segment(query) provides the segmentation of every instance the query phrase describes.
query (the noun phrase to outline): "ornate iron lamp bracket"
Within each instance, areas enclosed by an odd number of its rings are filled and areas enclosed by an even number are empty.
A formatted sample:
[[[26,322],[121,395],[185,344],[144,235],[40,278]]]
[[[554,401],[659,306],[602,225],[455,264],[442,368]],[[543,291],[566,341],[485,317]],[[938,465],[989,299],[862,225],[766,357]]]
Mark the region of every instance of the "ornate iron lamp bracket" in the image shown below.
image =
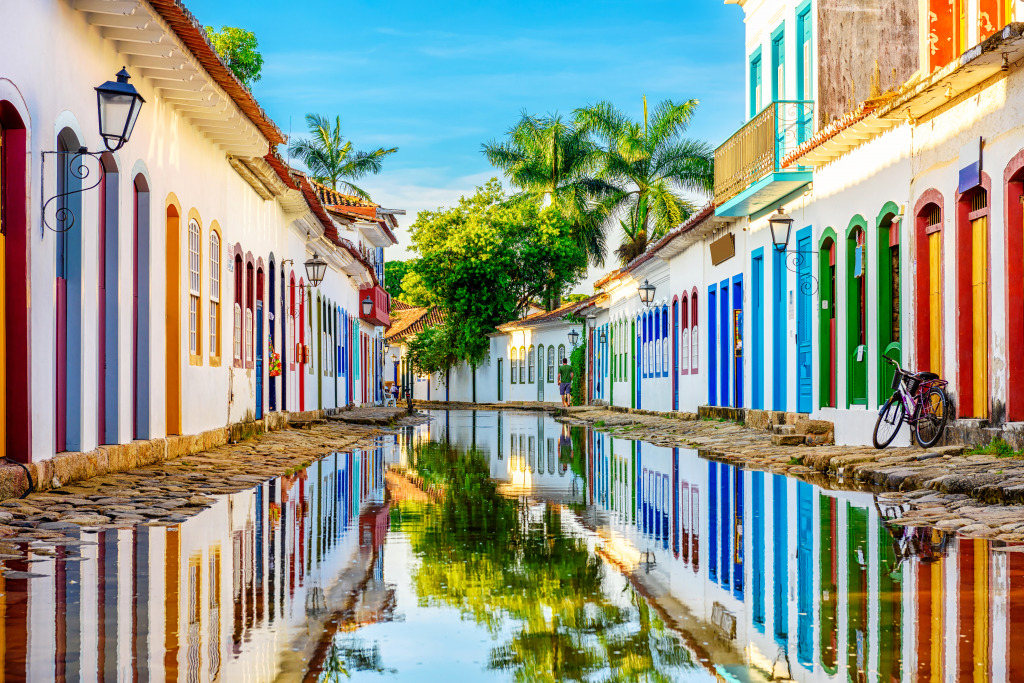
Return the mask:
[[[45,187],[46,172],[45,167],[46,155],[71,155],[68,160],[67,171],[70,176],[81,181],[87,180],[92,172],[84,158],[89,157],[96,161],[98,170],[97,175],[97,180],[92,184],[60,192],[44,200],[41,206],[41,219],[40,237],[45,236],[45,228],[57,233],[66,233],[75,225],[78,218],[72,209],[65,205],[58,205],[54,217],[55,225],[51,225],[47,218],[47,210],[50,204],[76,194],[80,194],[96,188],[102,183],[105,173],[100,157],[104,152],[89,152],[86,147],[81,147],[76,151],[43,151],[41,167],[41,187]]]
[[[786,255],[784,259],[787,270],[797,275],[800,283],[800,293],[808,295],[813,295],[817,293],[819,285],[817,277],[814,274],[811,262],[814,252],[787,249],[779,250],[773,247],[773,250]],[[806,262],[807,268],[805,272],[806,279],[801,283],[799,277],[801,274],[800,269],[804,267]]]

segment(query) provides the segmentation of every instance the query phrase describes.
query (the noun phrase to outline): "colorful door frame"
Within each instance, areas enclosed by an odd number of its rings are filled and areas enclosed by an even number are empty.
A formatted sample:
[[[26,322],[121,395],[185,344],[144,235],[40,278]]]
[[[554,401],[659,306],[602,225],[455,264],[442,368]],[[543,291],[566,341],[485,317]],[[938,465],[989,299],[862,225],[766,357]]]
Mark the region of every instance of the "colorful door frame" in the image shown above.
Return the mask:
[[[818,246],[819,260],[819,343],[818,347],[819,371],[819,407],[838,407],[837,401],[836,346],[837,323],[836,288],[837,236],[833,228],[826,228],[823,232]]]
[[[672,410],[677,411],[679,408],[679,377],[680,373],[679,362],[679,296],[674,296],[672,303],[672,332],[671,336],[672,344],[672,351],[671,355],[672,361],[671,367],[672,379]]]
[[[744,350],[743,331],[744,327],[743,286],[743,274],[738,274],[732,278],[732,326],[733,334],[729,344],[730,348],[729,355],[732,359],[733,373],[733,406],[737,408],[745,407],[744,374]]]
[[[24,463],[31,462],[31,432],[32,414],[29,274],[30,270],[29,243],[29,134],[17,105],[6,100],[0,100],[0,207],[0,301],[5,318],[0,328],[0,411],[0,455]]]
[[[166,208],[165,292],[165,432],[168,436],[182,434],[181,405],[181,360],[180,308],[181,264],[180,252],[181,234],[181,208],[176,198],[172,195],[168,197]]]
[[[152,435],[150,391],[152,385],[151,374],[152,363],[151,324],[151,269],[152,239],[150,218],[151,214],[151,198],[148,181],[142,173],[137,173],[133,181],[133,298],[132,321],[132,439],[150,439]]]
[[[866,330],[867,286],[868,265],[867,260],[867,224],[862,216],[856,215],[851,221],[847,230],[846,241],[846,346],[845,353],[847,386],[846,399],[847,407],[854,405],[868,405],[868,352]]]
[[[730,337],[731,323],[731,313],[729,279],[720,281],[719,300],[719,309],[720,319],[718,352],[720,356],[719,363],[720,383],[721,406],[731,406],[730,381],[731,349],[732,345]]]
[[[751,265],[751,333],[752,337],[751,360],[752,364],[751,383],[751,407],[755,409],[764,409],[764,359],[765,355],[764,346],[764,248],[758,248],[752,252]]]
[[[991,310],[989,286],[990,249],[990,182],[986,173],[982,173],[982,186],[957,197],[956,206],[956,306],[958,311],[956,329],[958,364],[957,416],[962,417],[987,418],[990,410],[990,379],[991,375],[989,345],[990,328],[988,315]]]
[[[631,404],[631,408],[636,408],[637,397],[638,391],[637,374],[638,365],[636,349],[637,344],[636,329],[636,323],[635,319],[630,319],[630,340],[631,350],[630,357],[628,364],[631,374],[631,389],[630,394]]]
[[[787,405],[788,383],[787,376],[788,347],[786,341],[787,332],[786,305],[788,279],[786,261],[788,253],[772,248],[772,321],[773,343],[772,356],[773,366],[772,389],[772,410],[785,412]]]
[[[708,300],[707,304],[708,316],[708,333],[707,340],[708,370],[707,374],[708,380],[708,404],[712,406],[719,406],[717,387],[718,380],[717,373],[717,321],[718,317],[716,313],[717,295],[717,285],[709,285],[708,290]]]
[[[797,232],[796,241],[798,255],[796,259],[797,271],[796,294],[797,299],[796,344],[796,408],[798,413],[810,413],[813,408],[813,383],[812,379],[813,369],[812,338],[812,294],[811,263],[813,253],[811,227],[805,227]]]
[[[877,347],[878,351],[902,364],[903,358],[901,340],[902,309],[900,292],[901,276],[900,232],[901,220],[897,218],[900,210],[898,205],[888,201],[876,218],[877,248],[876,259],[878,275],[877,282]],[[878,384],[878,405],[883,405],[891,394],[894,368],[880,358],[877,364]]]

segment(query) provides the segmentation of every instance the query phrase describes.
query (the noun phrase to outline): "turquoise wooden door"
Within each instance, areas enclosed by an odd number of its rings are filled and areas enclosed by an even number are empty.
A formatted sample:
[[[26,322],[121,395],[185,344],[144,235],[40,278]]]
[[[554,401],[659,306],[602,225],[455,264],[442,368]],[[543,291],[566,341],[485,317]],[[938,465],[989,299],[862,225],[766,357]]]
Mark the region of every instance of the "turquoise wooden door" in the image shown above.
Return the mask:
[[[797,351],[796,355],[797,377],[797,412],[808,413],[812,410],[812,338],[811,329],[812,304],[811,255],[811,230],[808,226],[797,233],[797,249],[799,253],[797,264]]]
[[[751,267],[751,323],[752,345],[751,353],[752,365],[752,371],[751,407],[755,409],[763,409],[764,404],[764,269],[763,248],[753,252]]]
[[[773,394],[772,409],[778,411],[786,411],[787,383],[786,371],[788,348],[786,342],[787,327],[786,314],[786,289],[787,285],[786,268],[786,254],[773,248],[772,253],[773,259],[773,289],[772,293],[773,313],[773,348],[772,352],[773,368]]]

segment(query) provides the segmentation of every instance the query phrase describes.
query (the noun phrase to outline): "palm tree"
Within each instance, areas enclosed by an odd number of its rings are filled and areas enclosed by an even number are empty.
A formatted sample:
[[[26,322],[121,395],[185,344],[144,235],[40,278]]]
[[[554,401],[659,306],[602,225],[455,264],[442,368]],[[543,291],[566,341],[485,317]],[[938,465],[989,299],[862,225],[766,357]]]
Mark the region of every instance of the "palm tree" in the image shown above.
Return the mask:
[[[335,190],[341,190],[370,201],[369,194],[351,182],[370,174],[376,174],[381,171],[383,158],[398,151],[398,148],[379,148],[371,152],[352,151],[352,141],[347,141],[341,133],[340,115],[335,118],[333,126],[327,117],[317,114],[307,114],[305,118],[309,132],[309,137],[292,141],[289,147],[289,152],[304,163],[316,181],[328,185]]]
[[[520,119],[508,132],[505,142],[491,141],[482,145],[483,153],[492,164],[506,174],[511,185],[520,192],[558,210],[572,223],[574,236],[594,266],[603,266],[606,245],[604,227],[607,215],[595,201],[614,189],[594,176],[601,153],[590,136],[556,113],[543,116],[529,115],[524,110]]]
[[[600,153],[600,166],[596,178],[615,188],[602,198],[602,205],[609,214],[628,217],[621,223],[625,232],[623,244],[617,252],[620,258],[641,254],[646,245],[691,216],[696,207],[682,193],[709,194],[713,188],[713,149],[708,143],[683,136],[699,103],[694,99],[676,103],[668,99],[656,106],[649,117],[644,97],[644,121],[635,122],[607,101],[575,111],[576,128],[582,133],[594,135],[605,144]]]

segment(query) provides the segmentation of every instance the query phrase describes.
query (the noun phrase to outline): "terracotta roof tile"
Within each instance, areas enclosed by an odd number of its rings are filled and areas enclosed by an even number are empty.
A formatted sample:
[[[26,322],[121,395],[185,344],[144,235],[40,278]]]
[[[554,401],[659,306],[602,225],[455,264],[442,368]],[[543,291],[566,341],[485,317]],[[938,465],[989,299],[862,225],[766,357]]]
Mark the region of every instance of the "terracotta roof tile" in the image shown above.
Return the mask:
[[[202,25],[184,6],[181,0],[148,0],[152,6],[191,52],[213,79],[228,95],[269,141],[273,145],[286,142],[285,136],[260,106],[252,94],[223,61],[211,44]]]
[[[568,302],[551,311],[542,311],[525,316],[524,317],[498,326],[498,331],[505,331],[528,324],[532,325],[559,320],[575,312],[580,309],[588,306],[604,294],[596,294],[578,302]]]
[[[402,309],[392,309],[391,324],[388,328],[385,339],[390,343],[400,342],[409,337],[417,334],[428,327],[436,327],[443,324],[446,316],[443,310],[437,307],[411,307]]]
[[[713,214],[714,210],[714,204],[709,201],[701,210],[694,214],[684,223],[671,230],[661,238],[649,246],[645,252],[621,269],[622,275],[633,270],[652,258],[665,246],[678,237],[693,229]]]

